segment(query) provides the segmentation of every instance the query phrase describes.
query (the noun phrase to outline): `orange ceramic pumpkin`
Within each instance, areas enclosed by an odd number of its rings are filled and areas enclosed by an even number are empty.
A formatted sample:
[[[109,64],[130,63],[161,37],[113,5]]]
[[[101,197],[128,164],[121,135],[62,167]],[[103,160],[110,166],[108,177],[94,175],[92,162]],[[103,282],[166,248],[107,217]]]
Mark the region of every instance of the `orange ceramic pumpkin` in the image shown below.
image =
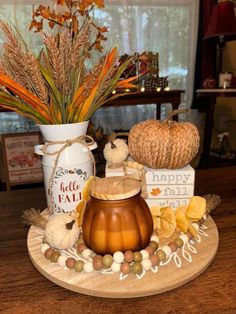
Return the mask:
[[[146,203],[139,193],[135,196],[120,200],[103,200],[92,197],[88,203],[84,214],[82,227],[83,231],[83,238],[87,246],[97,253],[103,255],[108,253],[112,254],[117,251],[124,251],[129,250],[134,251],[143,249],[148,245],[153,231],[153,220],[149,209]]]

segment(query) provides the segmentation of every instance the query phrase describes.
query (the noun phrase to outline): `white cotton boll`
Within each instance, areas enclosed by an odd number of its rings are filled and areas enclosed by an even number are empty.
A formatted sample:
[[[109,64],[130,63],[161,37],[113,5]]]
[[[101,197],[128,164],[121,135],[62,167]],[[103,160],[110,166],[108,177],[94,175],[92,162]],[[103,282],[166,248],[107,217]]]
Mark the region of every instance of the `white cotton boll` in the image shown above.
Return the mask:
[[[104,157],[106,161],[110,164],[118,164],[126,160],[128,156],[129,153],[128,146],[123,139],[116,139],[115,140],[106,144],[103,151]]]

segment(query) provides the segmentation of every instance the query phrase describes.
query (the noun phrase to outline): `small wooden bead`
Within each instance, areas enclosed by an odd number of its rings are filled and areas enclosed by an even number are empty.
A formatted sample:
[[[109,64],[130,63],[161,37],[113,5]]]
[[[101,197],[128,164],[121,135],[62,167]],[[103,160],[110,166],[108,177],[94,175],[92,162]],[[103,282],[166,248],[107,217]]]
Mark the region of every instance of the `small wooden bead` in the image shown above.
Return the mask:
[[[92,262],[88,261],[87,260],[84,264],[84,269],[85,273],[89,273],[93,272],[94,269],[93,266]]]
[[[65,267],[66,265],[66,263],[67,257],[63,255],[61,255],[60,257],[59,255],[58,261],[57,261],[60,266]]]
[[[111,266],[112,271],[115,272],[115,273],[120,271],[121,265],[120,263],[117,263],[114,261]]]
[[[135,251],[133,254],[133,258],[134,262],[141,262],[143,258],[142,259],[142,255],[139,251]]]
[[[74,258],[67,258],[66,263],[67,268],[72,269],[74,268],[76,261]]]
[[[79,261],[76,261],[74,268],[76,272],[82,272],[84,267],[84,262],[81,260],[77,260]]]
[[[79,238],[76,242],[77,245],[82,244],[84,244],[84,242],[83,238]]]
[[[154,254],[155,251],[153,247],[149,246],[148,246],[144,249],[150,254],[148,255]]]
[[[98,255],[95,255],[93,258],[93,265],[94,269],[98,271],[103,269],[103,260],[102,256]]]
[[[125,262],[121,264],[120,271],[125,275],[129,274],[131,271],[131,267],[129,263],[127,262]]]
[[[103,264],[104,266],[109,268],[112,264],[113,263],[113,259],[111,255],[109,254],[107,254],[103,256]]]
[[[81,244],[77,245],[77,250],[79,254],[80,252],[80,255],[83,251],[84,250],[87,248],[85,244],[83,243],[79,243]]]
[[[172,252],[176,252],[178,249],[178,245],[173,241],[172,241],[168,243],[168,246],[171,248]]]
[[[48,243],[47,238],[44,236],[42,240],[42,243]]]
[[[152,235],[150,240],[152,241],[156,241],[155,242],[159,243],[159,237],[156,235]]]
[[[184,244],[188,243],[189,239],[187,235],[186,234],[182,234],[178,237],[183,241]]]
[[[82,256],[85,258],[89,258],[91,255],[92,251],[90,249],[86,248],[82,251]]]
[[[50,248],[50,247],[47,243],[43,243],[45,244],[42,244],[40,249],[43,254],[45,253],[48,248]]]
[[[126,252],[125,250],[124,256],[124,260],[129,263],[133,261],[133,252],[129,250],[127,250]]]
[[[134,274],[138,274],[139,275],[143,272],[143,268],[141,263],[139,262],[134,262],[134,264],[132,266],[132,271]]]
[[[194,235],[189,231],[187,231],[186,235],[188,238],[190,240],[194,238]]]
[[[143,267],[143,268],[145,271],[149,271],[151,269],[152,265],[152,263],[150,259],[144,258],[146,259],[143,259],[141,263]]]
[[[164,261],[166,258],[166,253],[161,249],[162,250],[158,250],[156,254],[159,258],[161,260],[159,261]]]
[[[149,258],[149,252],[145,249],[146,250],[141,250],[140,252],[142,256],[142,259],[146,259]]]
[[[160,258],[156,255],[151,255],[150,258],[151,261],[153,266],[155,266],[159,265],[160,261]]]
[[[51,262],[56,263],[58,262],[58,257],[59,259],[60,253],[57,251],[56,251],[52,252],[52,254],[50,256],[50,258]]]
[[[177,238],[173,241],[177,244],[178,248],[181,248],[183,245],[184,244],[182,239],[181,238]]]
[[[149,245],[147,245],[151,247],[154,249],[154,253],[158,248],[158,243],[155,241],[150,241]]]
[[[50,247],[45,251],[45,253],[44,254],[47,259],[50,259],[51,254],[55,251]]]
[[[166,257],[170,256],[172,252],[171,248],[167,245],[166,245],[162,247],[162,251],[164,251],[166,255]]]
[[[124,260],[124,254],[120,251],[118,251],[113,254],[113,258],[114,262],[121,264]]]

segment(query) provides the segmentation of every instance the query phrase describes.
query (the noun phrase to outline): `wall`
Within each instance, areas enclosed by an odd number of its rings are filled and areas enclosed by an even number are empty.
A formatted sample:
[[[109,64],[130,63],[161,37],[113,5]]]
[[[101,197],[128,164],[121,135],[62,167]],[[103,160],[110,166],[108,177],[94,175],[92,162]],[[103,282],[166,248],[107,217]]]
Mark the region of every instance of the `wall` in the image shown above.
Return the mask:
[[[215,145],[218,139],[217,138],[218,134],[226,131],[230,132],[228,139],[235,152],[236,148],[236,98],[218,98],[215,111],[214,122],[215,127],[213,131],[212,146],[216,146]],[[227,43],[224,51],[223,60],[223,72],[232,72],[236,77],[236,40]]]

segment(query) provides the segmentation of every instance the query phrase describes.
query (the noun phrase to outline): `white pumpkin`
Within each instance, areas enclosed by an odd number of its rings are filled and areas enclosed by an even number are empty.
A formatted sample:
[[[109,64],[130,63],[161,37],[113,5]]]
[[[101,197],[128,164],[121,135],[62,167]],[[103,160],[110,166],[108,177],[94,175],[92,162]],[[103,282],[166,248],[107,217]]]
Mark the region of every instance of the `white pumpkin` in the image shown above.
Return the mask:
[[[123,139],[114,139],[116,140],[107,143],[104,148],[103,152],[105,160],[110,164],[119,164],[126,160],[128,156],[129,153],[128,146]]]
[[[51,246],[58,249],[67,249],[72,247],[78,239],[79,234],[80,230],[74,217],[70,216],[66,214],[55,214],[50,217],[46,225],[45,230],[45,236],[46,240],[50,245]]]

